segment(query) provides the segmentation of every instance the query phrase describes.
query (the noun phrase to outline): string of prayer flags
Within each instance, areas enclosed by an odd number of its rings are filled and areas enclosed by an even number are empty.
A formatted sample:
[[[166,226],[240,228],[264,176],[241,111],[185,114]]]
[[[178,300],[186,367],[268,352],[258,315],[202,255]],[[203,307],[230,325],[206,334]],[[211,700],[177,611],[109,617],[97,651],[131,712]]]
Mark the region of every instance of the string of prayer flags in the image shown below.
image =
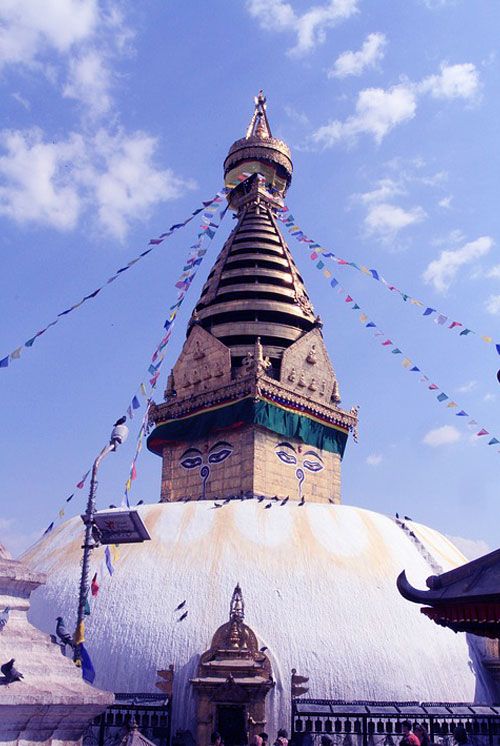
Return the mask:
[[[84,486],[87,478],[90,473],[90,470],[88,470],[83,476],[81,480],[76,484],[76,487],[79,489],[83,489]]]
[[[446,404],[446,408],[453,410],[457,409],[459,405],[454,401],[435,383],[431,382],[430,378],[422,372],[422,369],[403,353],[402,349],[379,329],[374,321],[370,320],[368,314],[362,310],[359,319],[365,329],[370,329],[375,338],[382,337],[381,346],[390,351],[395,355],[403,355],[401,365],[411,373],[419,373],[419,382],[426,386],[428,390],[434,394],[436,400],[441,404]],[[335,277],[328,281],[330,285],[343,298],[344,302],[349,304],[352,310],[361,310],[359,306],[350,294],[339,282]],[[467,424],[475,433],[477,437],[488,436],[492,434],[479,424],[475,419],[469,419]],[[310,257],[318,270],[322,271],[321,261],[316,261],[318,254],[314,259],[312,254]],[[469,418],[471,416],[461,409],[453,414],[456,416]],[[487,441],[488,445],[498,445],[500,440],[493,436]]]
[[[436,325],[441,326],[449,330],[460,329],[458,336],[463,337],[473,334],[487,344],[493,344],[493,336],[480,334],[465,326],[462,322],[453,320],[447,315],[427,305],[422,301],[401,290],[393,284],[387,281],[378,270],[341,258],[334,253],[329,251],[308,237],[296,224],[294,216],[290,214],[288,207],[284,206],[277,212],[277,217],[288,229],[289,233],[297,239],[299,243],[305,243],[307,250],[312,250],[310,257],[313,261],[319,257],[328,258],[340,266],[350,267],[375,280],[386,287],[390,292],[398,294],[404,302],[408,302],[417,308],[423,308],[422,315],[433,319]],[[316,266],[321,270],[325,267],[324,262],[320,260]],[[495,345],[496,351],[500,356],[500,343]]]
[[[154,351],[148,371],[153,377],[150,381],[151,393],[156,386],[160,373],[160,369],[166,354],[165,349],[171,337],[172,330],[175,320],[184,300],[188,290],[198,271],[204,257],[208,249],[202,247],[205,237],[212,241],[228,209],[228,206],[220,212],[216,223],[212,214],[219,209],[215,202],[203,216],[210,214],[212,230],[207,232],[202,225],[196,241],[190,248],[183,273],[185,277],[181,288],[178,281],[174,286],[179,290],[176,301],[169,309],[170,313],[164,325],[167,331]],[[124,499],[122,503],[130,507],[129,496],[132,487],[132,483],[137,477],[136,463],[142,448],[142,441],[148,425],[149,406],[151,401],[151,394],[147,400],[146,409],[137,438],[135,454],[132,460],[128,478],[125,484],[124,493]],[[131,420],[132,414],[132,409],[140,406],[139,399],[135,395],[127,411]],[[141,382],[139,390],[146,392],[145,385]],[[135,400],[138,406],[133,406]]]
[[[110,278],[94,291],[84,296],[79,302],[74,304],[63,311],[57,314],[56,318],[35,334],[22,345],[18,346],[15,350],[0,360],[0,368],[7,368],[12,361],[20,359],[23,348],[29,348],[33,346],[34,342],[50,328],[57,324],[61,319],[80,307],[86,302],[95,298],[105,287],[113,282],[117,279],[125,272],[150,253],[157,246],[161,244],[176,231],[184,227],[203,211],[211,216],[214,203],[217,209],[223,197],[227,192],[228,188],[222,188],[212,199],[202,202],[203,207],[198,208],[191,213],[190,216],[183,221],[170,226],[169,230],[163,233],[157,238],[150,239],[146,250],[142,251],[139,255],[117,270]],[[205,229],[210,230],[210,226],[206,224]]]

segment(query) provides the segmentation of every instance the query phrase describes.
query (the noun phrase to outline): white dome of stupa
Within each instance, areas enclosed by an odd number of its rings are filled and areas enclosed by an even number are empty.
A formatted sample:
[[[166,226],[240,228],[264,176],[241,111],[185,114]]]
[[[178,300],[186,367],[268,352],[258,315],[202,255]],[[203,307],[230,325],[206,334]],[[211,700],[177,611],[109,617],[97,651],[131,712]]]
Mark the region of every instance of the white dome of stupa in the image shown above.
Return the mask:
[[[414,523],[408,524],[418,541],[413,539],[392,518],[370,511],[344,505],[304,504],[274,505],[270,510],[254,499],[232,501],[219,510],[210,502],[157,504],[138,508],[152,538],[142,544],[122,546],[111,577],[105,578],[86,623],[86,643],[96,670],[96,686],[117,692],[155,692],[156,670],[175,664],[173,729],[195,729],[194,693],[189,682],[196,674],[199,657],[209,647],[215,629],[228,620],[229,601],[235,584],[240,583],[246,607],[245,622],[255,633],[261,646],[266,646],[276,684],[267,697],[267,730],[272,733],[290,721],[290,669],[309,677],[310,697],[344,699],[489,702],[487,690],[482,687],[479,662],[464,635],[455,635],[431,622],[397,593],[396,578],[404,568],[411,582],[420,587],[433,571],[423,547],[445,571],[466,561],[450,541],[433,529]],[[29,620],[44,631],[53,632],[55,616],[75,621],[83,525],[77,517],[60,526],[25,553],[23,559],[31,568],[48,573],[48,583],[33,593]],[[183,600],[189,615],[180,623],[174,610]],[[92,555],[92,574],[103,558],[103,546]]]

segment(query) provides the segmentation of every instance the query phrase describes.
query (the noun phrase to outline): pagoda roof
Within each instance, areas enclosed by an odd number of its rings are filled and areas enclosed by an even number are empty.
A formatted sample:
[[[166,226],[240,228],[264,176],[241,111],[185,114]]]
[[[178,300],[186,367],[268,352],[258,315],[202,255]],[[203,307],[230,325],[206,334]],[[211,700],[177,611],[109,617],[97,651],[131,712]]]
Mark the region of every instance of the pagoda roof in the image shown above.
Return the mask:
[[[411,602],[427,604],[420,611],[438,624],[452,629],[456,632],[461,631],[492,638],[500,637],[500,548],[448,572],[432,576],[427,579],[428,590],[420,590],[410,585],[404,570],[397,579],[397,587],[402,596]]]

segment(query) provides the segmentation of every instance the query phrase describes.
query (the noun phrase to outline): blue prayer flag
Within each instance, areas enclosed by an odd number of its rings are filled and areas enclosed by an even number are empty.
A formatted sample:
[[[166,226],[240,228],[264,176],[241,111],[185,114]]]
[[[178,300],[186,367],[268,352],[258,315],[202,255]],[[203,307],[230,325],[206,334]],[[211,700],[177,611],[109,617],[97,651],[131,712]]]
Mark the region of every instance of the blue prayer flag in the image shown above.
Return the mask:
[[[6,356],[6,357],[0,360],[0,367],[8,367],[9,363],[9,356]]]
[[[109,546],[106,546],[105,553],[105,560],[108,571],[110,575],[112,575],[114,571],[113,565],[112,564],[111,555],[110,551]]]
[[[79,653],[82,665],[82,678],[90,684],[93,684],[95,677],[95,670],[92,663],[91,659],[83,643],[79,643]]]
[[[136,409],[140,408],[140,403],[137,396],[135,394],[132,400],[132,406],[135,410]]]
[[[442,393],[441,393],[437,396],[437,400],[441,402],[442,402],[448,399],[449,398],[446,394]]]

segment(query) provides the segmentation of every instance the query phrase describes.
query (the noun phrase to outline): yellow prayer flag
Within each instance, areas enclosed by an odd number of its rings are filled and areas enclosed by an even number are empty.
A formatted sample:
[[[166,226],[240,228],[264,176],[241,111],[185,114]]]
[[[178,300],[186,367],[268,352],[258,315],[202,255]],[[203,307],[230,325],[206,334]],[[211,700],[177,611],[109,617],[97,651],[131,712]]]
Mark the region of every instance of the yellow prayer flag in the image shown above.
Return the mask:
[[[412,361],[410,359],[406,358],[405,357],[402,361],[402,363],[403,367],[408,368],[412,365]]]
[[[487,343],[492,343],[493,340],[492,337],[488,336],[482,336],[481,339]]]
[[[113,563],[117,562],[119,560],[120,556],[119,545],[116,544],[111,546],[111,551]]]
[[[59,515],[60,519],[61,518],[63,517],[65,513],[65,509],[63,508],[61,508],[58,515]]]
[[[418,306],[422,306],[425,304],[418,299],[412,298],[410,299],[410,303]]]
[[[12,359],[16,359],[20,358],[22,347],[19,347],[10,354],[10,358]]]
[[[75,645],[82,644],[85,640],[85,630],[84,623],[82,620],[78,625],[76,631],[75,630],[74,641]]]
[[[364,313],[361,313],[359,318],[360,322],[364,323],[365,322],[368,320],[368,316]]]
[[[456,408],[458,406],[456,402],[454,402],[452,401],[448,403],[447,408]]]
[[[129,478],[126,483],[125,489],[127,493],[128,492],[129,492],[131,488],[131,478]]]
[[[140,391],[142,395],[146,398],[147,398],[147,394],[146,389],[144,383],[141,383],[140,386]]]
[[[325,268],[323,271],[323,274],[325,278],[329,279],[332,275],[331,271]]]
[[[366,266],[361,265],[360,268],[361,271],[366,274],[371,274],[369,270]]]

